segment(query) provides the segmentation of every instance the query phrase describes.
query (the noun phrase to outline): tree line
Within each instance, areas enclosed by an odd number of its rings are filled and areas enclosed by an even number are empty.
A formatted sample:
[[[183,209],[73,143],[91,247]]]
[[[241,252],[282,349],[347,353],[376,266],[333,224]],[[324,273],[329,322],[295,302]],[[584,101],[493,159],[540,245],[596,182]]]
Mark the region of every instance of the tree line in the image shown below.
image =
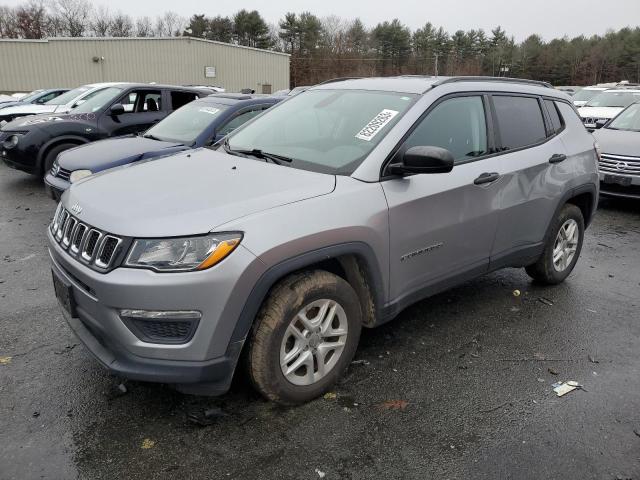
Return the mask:
[[[334,15],[321,18],[310,12],[288,13],[276,24],[270,24],[256,11],[241,10],[230,16],[197,14],[186,19],[171,11],[155,17],[146,16],[135,18],[119,11],[114,12],[104,5],[94,8],[88,0],[29,0],[16,7],[0,6],[0,37],[35,39],[51,37],[145,37],[188,36],[252,47],[285,52],[291,54],[291,82],[293,86],[312,84],[334,77],[415,74],[512,76],[549,81],[556,85],[581,85],[624,80],[640,83],[640,28],[626,28],[601,35],[556,38],[547,42],[534,33],[519,43],[500,26],[487,32],[482,29],[460,30],[451,33],[428,22],[414,31],[397,19],[382,22],[370,28],[358,19],[344,19]]]

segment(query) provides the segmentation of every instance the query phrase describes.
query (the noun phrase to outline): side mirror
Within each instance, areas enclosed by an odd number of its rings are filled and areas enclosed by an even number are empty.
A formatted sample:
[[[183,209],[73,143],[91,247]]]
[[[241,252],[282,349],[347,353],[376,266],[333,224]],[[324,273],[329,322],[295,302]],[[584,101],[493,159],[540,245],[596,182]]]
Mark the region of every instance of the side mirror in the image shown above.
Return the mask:
[[[110,115],[112,116],[116,116],[124,114],[125,112],[124,106],[121,104],[115,104],[110,107]]]
[[[453,169],[454,163],[454,158],[452,154],[449,150],[443,148],[431,146],[416,146],[408,149],[403,155],[400,163],[391,164],[389,167],[389,172],[398,175],[439,173],[448,173]]]
[[[595,124],[595,128],[598,129],[602,128],[607,122],[608,124],[608,120],[604,119],[598,119]]]

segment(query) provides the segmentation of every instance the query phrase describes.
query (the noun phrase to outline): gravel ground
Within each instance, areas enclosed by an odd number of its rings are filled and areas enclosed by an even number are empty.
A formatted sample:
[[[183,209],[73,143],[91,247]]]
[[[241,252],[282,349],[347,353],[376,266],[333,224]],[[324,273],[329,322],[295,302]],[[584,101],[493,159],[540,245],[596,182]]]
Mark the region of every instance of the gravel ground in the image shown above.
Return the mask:
[[[237,479],[428,479],[547,479],[640,479],[640,202],[602,201],[596,220],[587,233],[581,260],[565,284],[552,288],[533,285],[523,271],[511,269],[489,275],[412,306],[385,327],[364,331],[356,360],[333,394],[297,408],[287,409],[265,402],[240,380],[224,398],[187,397],[162,386],[128,382],[125,395],[117,387],[119,380],[108,375],[76,340],[61,317],[53,292],[44,232],[56,205],[46,196],[41,181],[0,166],[0,479],[224,478]],[[187,413],[208,409],[221,412],[210,427],[198,427],[187,421]],[[585,387],[558,399],[550,385],[560,380],[576,380]]]

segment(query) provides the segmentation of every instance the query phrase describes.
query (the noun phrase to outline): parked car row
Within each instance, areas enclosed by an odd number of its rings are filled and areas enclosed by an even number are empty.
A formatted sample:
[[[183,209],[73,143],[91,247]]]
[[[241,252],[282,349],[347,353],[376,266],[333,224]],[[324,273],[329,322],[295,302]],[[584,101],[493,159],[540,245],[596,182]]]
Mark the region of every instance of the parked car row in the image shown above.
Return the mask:
[[[632,84],[626,81],[615,84],[601,84],[584,88],[578,92],[573,97],[573,102],[579,110],[580,115],[586,127],[591,131],[600,128],[606,123],[615,117],[623,110],[630,105],[636,102],[640,101],[640,85]]]
[[[139,136],[109,139],[45,156],[41,149],[69,125],[79,122],[78,139],[107,138],[124,125],[123,116],[172,111],[174,87],[113,84],[75,108],[69,117],[57,114],[12,121],[2,129],[3,155],[9,163],[20,163],[20,144],[32,145],[42,168],[53,167],[45,181],[63,194],[48,232],[54,287],[68,324],[97,359],[111,371],[131,379],[167,383],[187,393],[218,394],[227,391],[242,354],[246,374],[266,398],[289,405],[307,401],[327,391],[352,361],[362,328],[385,324],[411,303],[477,276],[504,267],[524,267],[532,278],[552,285],[564,281],[578,261],[586,228],[595,212],[598,195],[598,153],[593,136],[586,131],[568,96],[540,82],[485,78],[399,77],[337,80],[306,89],[270,108],[278,99],[256,96],[209,95],[186,104]]]
[[[21,116],[5,125],[0,131],[0,157],[11,167],[36,175],[43,176],[54,197],[58,198],[70,183],[88,175],[113,167],[169,154],[184,149],[211,145],[235,128],[280,100],[282,98],[257,95],[217,94],[209,98],[212,89],[205,87],[186,87],[124,83],[104,83],[83,86],[60,96],[61,102],[57,107],[51,103],[41,106],[54,111],[43,114]],[[107,142],[95,142],[106,138]]]

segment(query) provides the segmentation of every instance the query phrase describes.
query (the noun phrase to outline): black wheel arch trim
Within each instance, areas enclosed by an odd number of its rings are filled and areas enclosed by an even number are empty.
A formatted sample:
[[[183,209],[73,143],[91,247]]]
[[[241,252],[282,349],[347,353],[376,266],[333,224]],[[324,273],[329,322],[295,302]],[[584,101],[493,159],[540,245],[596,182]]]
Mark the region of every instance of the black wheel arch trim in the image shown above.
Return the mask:
[[[37,162],[38,168],[42,169],[42,165],[47,152],[54,146],[57,144],[66,143],[73,143],[79,146],[85,144],[90,143],[90,141],[83,137],[78,135],[65,135],[61,136],[58,136],[51,139],[41,146],[38,153]]]
[[[241,313],[236,323],[230,342],[231,343],[245,339],[248,334],[259,309],[271,288],[280,280],[290,274],[323,261],[335,259],[348,255],[353,255],[363,261],[367,271],[367,282],[371,287],[371,291],[377,311],[382,312],[385,296],[381,273],[377,263],[377,259],[372,248],[364,242],[357,241],[328,246],[307,252],[282,261],[267,269],[261,276],[255,284],[245,303]]]
[[[585,229],[588,227],[596,212],[598,200],[598,187],[594,184],[583,184],[567,191],[561,198],[555,209],[554,214],[551,218],[544,238],[544,243],[546,243],[550,235],[552,234],[551,229],[553,225],[553,221],[558,215],[563,206],[576,196],[587,193],[592,196],[592,202],[590,209],[589,216],[584,218]]]

